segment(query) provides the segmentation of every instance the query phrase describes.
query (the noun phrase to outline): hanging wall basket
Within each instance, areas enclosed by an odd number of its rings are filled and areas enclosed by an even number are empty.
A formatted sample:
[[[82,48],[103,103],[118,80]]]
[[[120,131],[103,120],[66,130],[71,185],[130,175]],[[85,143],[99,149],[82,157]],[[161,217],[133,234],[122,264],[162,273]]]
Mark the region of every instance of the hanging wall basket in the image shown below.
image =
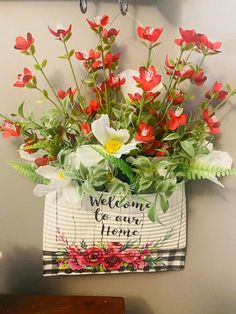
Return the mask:
[[[81,204],[71,204],[58,197],[57,192],[52,192],[46,197],[44,223],[44,238],[43,249],[44,275],[73,275],[142,272],[152,272],[184,269],[186,241],[186,208],[185,192],[184,185],[174,193],[170,200],[170,208],[164,215],[159,207],[158,210],[161,223],[152,223],[147,216],[149,204],[138,203],[135,198],[123,206],[119,207],[119,198],[108,197],[106,193],[99,193],[99,197],[86,196]],[[154,195],[146,195],[147,201],[154,202]]]

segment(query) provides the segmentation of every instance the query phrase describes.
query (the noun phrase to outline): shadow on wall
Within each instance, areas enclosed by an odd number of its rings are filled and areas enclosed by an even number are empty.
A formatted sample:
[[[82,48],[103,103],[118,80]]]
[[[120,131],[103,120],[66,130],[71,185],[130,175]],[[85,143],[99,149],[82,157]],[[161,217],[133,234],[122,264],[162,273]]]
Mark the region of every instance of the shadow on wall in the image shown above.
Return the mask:
[[[127,314],[158,314],[158,312],[157,311],[153,312],[148,305],[144,300],[145,299],[139,298],[127,298],[129,299],[125,299],[125,309]]]
[[[128,0],[129,5],[133,7],[134,9],[134,16],[138,6],[155,6],[158,11],[164,16],[169,23],[174,25],[178,24],[180,20],[180,16],[182,5],[186,0]],[[89,9],[89,3],[93,2],[95,6],[97,11],[101,12],[101,8],[104,3],[113,3],[117,5],[118,7],[118,0],[87,0],[88,4],[88,11]],[[79,2],[79,0],[69,0],[68,3],[71,2]],[[50,1],[66,1],[64,0],[47,0]],[[33,1],[31,0],[15,0],[18,1]],[[0,0],[0,2],[2,1],[6,1],[4,0]],[[15,1],[13,0],[7,0],[10,1]]]
[[[13,294],[50,294],[51,291],[56,292],[55,289],[57,290],[56,285],[42,277],[42,252],[34,248],[24,249],[19,247],[15,247],[11,252],[4,251],[4,256],[1,262],[4,263],[3,268],[4,266],[5,281],[7,285],[7,292]],[[58,293],[60,289],[60,285],[58,285]]]

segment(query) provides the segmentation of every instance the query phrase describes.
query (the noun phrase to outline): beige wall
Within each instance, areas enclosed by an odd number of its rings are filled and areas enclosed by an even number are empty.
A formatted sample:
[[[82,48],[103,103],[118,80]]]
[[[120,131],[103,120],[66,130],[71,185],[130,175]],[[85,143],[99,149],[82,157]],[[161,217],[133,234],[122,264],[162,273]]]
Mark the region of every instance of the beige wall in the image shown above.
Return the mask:
[[[43,278],[41,260],[43,209],[43,199],[34,197],[32,193],[33,185],[10,169],[6,164],[6,160],[13,160],[17,158],[16,148],[18,143],[14,140],[0,140],[0,250],[5,256],[0,262],[0,293],[39,293],[85,295],[113,295],[126,297],[127,314],[236,314],[236,226],[236,212],[235,208],[236,196],[236,177],[224,179],[225,190],[208,182],[189,183],[187,187],[188,205],[188,246],[186,267],[184,271],[164,273],[74,277]],[[20,102],[25,98],[28,106],[35,103],[36,98],[33,92],[11,88],[17,73],[21,72],[23,65],[31,66],[31,60],[19,55],[13,48],[14,39],[18,35],[31,31],[36,38],[39,57],[47,56],[49,60],[48,73],[58,88],[66,87],[71,75],[65,73],[66,66],[63,61],[54,59],[61,49],[58,42],[53,40],[47,32],[47,25],[62,23],[66,25],[72,23],[76,31],[71,41],[71,45],[75,45],[76,49],[88,48],[95,43],[95,38],[90,35],[76,1],[9,1],[0,1],[0,92],[1,98],[0,111],[6,114],[15,110]],[[235,0],[158,0],[148,1],[132,0],[130,4],[130,12],[145,24],[165,26],[165,33],[162,39],[163,44],[158,51],[161,62],[166,52],[171,56],[176,51],[171,42],[177,35],[177,27],[181,25],[186,28],[192,27],[208,34],[210,38],[222,40],[224,54],[208,59],[207,70],[209,77],[209,84],[215,80],[227,80],[236,87],[236,24],[235,20],[236,4]],[[125,67],[135,67],[141,63],[144,57],[144,50],[135,40],[135,23],[127,17],[119,17],[114,25],[123,31],[119,39],[122,48]],[[219,140],[218,147],[229,152],[236,162],[236,145],[235,141],[236,125],[235,100],[221,112],[223,134]],[[105,12],[114,17],[118,11],[117,1],[90,1],[89,2],[88,18]],[[42,110],[47,106],[41,103],[36,110]]]

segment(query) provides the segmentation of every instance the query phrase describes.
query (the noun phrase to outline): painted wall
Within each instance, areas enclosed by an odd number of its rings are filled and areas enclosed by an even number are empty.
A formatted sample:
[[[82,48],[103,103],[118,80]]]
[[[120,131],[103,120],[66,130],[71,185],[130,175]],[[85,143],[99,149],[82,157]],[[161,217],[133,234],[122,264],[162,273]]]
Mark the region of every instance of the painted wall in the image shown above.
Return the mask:
[[[17,158],[16,148],[18,144],[17,140],[0,140],[0,250],[5,256],[0,262],[0,293],[33,293],[79,295],[100,295],[125,296],[127,314],[214,314],[232,314],[236,312],[236,230],[235,226],[236,216],[236,177],[224,179],[225,190],[208,182],[189,183],[187,187],[188,207],[188,246],[186,267],[184,271],[152,274],[141,274],[47,278],[42,278],[41,251],[42,243],[43,199],[34,197],[32,193],[33,185],[10,169],[6,164],[6,160],[13,160]],[[13,48],[14,38],[29,31],[35,36],[39,58],[48,57],[49,63],[47,70],[51,79],[58,88],[67,87],[71,78],[64,62],[53,58],[61,53],[62,49],[57,41],[53,40],[47,30],[47,26],[61,23],[66,25],[72,22],[75,32],[71,40],[71,46],[82,49],[91,47],[96,41],[89,31],[76,1],[9,1],[0,1],[0,92],[1,98],[0,111],[5,114],[16,111],[18,104],[25,99],[28,107],[35,104],[37,98],[34,92],[11,88],[16,76],[25,65],[32,66],[31,60],[18,54]],[[173,38],[177,37],[177,27],[194,28],[209,35],[214,40],[221,40],[223,44],[223,54],[209,59],[206,67],[209,78],[209,85],[217,79],[236,85],[236,24],[235,20],[236,2],[232,0],[164,0],[143,1],[137,0],[130,1],[130,13],[145,24],[165,27],[165,33],[162,38],[163,45],[158,50],[159,62],[163,62],[166,52],[173,57],[177,49],[172,44]],[[113,25],[122,30],[119,40],[123,54],[124,66],[134,68],[144,60],[144,49],[135,39],[135,22],[128,17],[119,16]],[[222,133],[217,144],[218,148],[229,152],[236,162],[235,124],[236,118],[236,98],[219,114],[222,121]],[[90,0],[87,17],[91,18],[96,15],[106,13],[113,17],[118,13],[117,1],[94,1]],[[45,104],[35,105],[38,112],[46,108]]]

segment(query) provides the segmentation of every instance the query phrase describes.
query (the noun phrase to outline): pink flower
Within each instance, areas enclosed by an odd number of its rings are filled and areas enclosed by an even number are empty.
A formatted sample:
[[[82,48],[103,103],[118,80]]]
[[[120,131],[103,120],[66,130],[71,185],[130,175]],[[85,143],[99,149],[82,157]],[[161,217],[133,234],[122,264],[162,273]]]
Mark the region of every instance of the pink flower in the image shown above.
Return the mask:
[[[108,244],[107,242],[108,249],[109,251],[118,252],[119,252],[123,245],[121,244],[123,243],[117,242],[109,242]]]
[[[91,21],[87,19],[87,21],[92,29],[97,29],[95,28],[103,27],[109,23],[109,17],[106,15],[102,15],[104,16],[98,16],[94,17],[93,21]]]
[[[56,39],[60,40],[64,40],[67,36],[71,34],[72,26],[73,25],[69,25],[68,29],[66,29],[66,30],[61,27],[63,26],[58,27],[58,29],[56,31],[52,29],[49,26],[48,28],[50,32]]]
[[[18,80],[13,84],[13,86],[18,87],[25,87],[25,85],[31,81],[33,77],[32,73],[29,69],[25,67],[23,70],[23,74],[18,74],[17,77]]]
[[[96,247],[91,247],[87,249],[82,253],[84,264],[85,262],[86,266],[96,266],[102,263],[104,259],[104,250],[100,248]]]
[[[127,249],[123,254],[123,258],[124,262],[130,263],[134,263],[136,261],[140,258],[140,252],[136,250],[131,248],[132,249]]]
[[[31,33],[28,32],[27,35],[27,39],[24,38],[20,36],[16,38],[16,42],[14,48],[21,51],[22,52],[27,52],[28,50],[34,42],[34,38],[33,38]]]
[[[163,28],[152,28],[148,26],[144,28],[145,27],[139,26],[137,29],[137,33],[140,38],[148,41],[152,44],[156,43],[163,31]]]
[[[154,66],[150,66],[150,68],[147,68],[143,66],[139,68],[139,77],[133,77],[140,87],[141,88],[145,91],[150,91],[159,84],[160,84],[161,80],[161,75],[157,74],[157,72]]]
[[[17,125],[10,121],[6,120],[5,119],[3,126],[0,126],[0,131],[1,131],[4,133],[2,134],[4,138],[8,138],[12,136],[13,137],[19,137],[20,135],[20,126]]]
[[[110,253],[105,255],[102,263],[104,267],[108,270],[112,271],[113,270],[118,270],[123,262],[122,254],[121,254],[117,252],[110,252]]]

